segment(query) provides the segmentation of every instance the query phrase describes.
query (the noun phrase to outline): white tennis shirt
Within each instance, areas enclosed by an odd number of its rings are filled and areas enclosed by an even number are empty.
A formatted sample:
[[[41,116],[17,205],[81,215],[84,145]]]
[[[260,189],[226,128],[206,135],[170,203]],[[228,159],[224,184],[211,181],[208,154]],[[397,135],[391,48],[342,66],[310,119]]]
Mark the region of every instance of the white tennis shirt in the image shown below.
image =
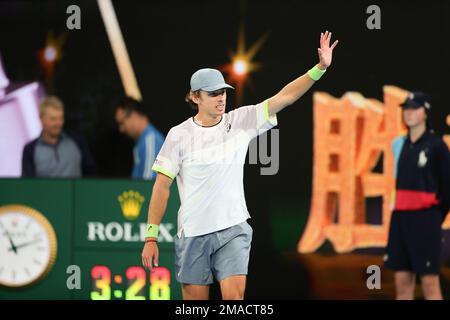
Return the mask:
[[[192,117],[176,126],[171,128],[155,161],[152,169],[174,179],[176,176],[181,205],[178,212],[178,227],[177,234],[179,238],[183,232],[186,237],[198,236],[224,229],[235,225],[247,220],[250,216],[246,204],[243,183],[243,168],[249,144],[253,138],[277,125],[277,115],[269,116],[267,100],[259,104],[244,106],[223,114],[220,123],[210,127],[203,127],[193,121]]]

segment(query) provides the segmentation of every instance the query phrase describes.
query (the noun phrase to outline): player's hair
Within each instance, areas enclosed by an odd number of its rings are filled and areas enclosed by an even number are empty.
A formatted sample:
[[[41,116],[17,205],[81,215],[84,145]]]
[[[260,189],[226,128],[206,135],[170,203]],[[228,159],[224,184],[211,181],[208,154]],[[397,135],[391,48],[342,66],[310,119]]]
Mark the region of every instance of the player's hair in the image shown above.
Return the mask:
[[[201,96],[200,95],[200,90],[195,91],[191,91],[191,90],[186,94],[185,98],[185,102],[186,102],[190,105],[192,109],[197,110],[198,110],[198,105],[192,100],[192,96],[195,95],[197,97]]]
[[[49,108],[53,108],[59,110],[64,110],[64,105],[61,99],[60,99],[56,96],[49,96],[42,99],[39,104],[39,114],[42,116],[45,112],[45,110]]]
[[[148,115],[142,103],[139,101],[131,97],[127,96],[121,98],[116,105],[115,110],[116,111],[120,109],[122,109],[125,113],[130,114],[131,112],[135,112],[142,116],[148,117]]]

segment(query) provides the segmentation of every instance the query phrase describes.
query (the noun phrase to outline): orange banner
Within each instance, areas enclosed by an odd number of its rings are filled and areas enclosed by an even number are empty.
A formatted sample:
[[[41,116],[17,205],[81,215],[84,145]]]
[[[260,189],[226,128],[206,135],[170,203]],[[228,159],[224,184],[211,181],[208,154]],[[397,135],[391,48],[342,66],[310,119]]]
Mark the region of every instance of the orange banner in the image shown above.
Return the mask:
[[[314,146],[312,200],[308,221],[304,232],[298,244],[298,252],[305,253],[315,251],[328,239],[338,253],[347,252],[357,248],[382,247],[386,245],[391,212],[392,198],[395,189],[394,166],[394,158],[391,146],[393,139],[406,133],[399,104],[405,101],[408,91],[392,86],[383,86],[384,103],[374,99],[369,99],[356,92],[349,92],[339,99],[335,98],[324,92],[316,92],[313,97],[314,123]],[[366,223],[366,200],[370,197],[382,197],[382,223],[375,225]],[[382,172],[372,172],[382,157]],[[450,214],[442,226],[446,229],[450,229]],[[443,138],[450,146],[450,135]]]

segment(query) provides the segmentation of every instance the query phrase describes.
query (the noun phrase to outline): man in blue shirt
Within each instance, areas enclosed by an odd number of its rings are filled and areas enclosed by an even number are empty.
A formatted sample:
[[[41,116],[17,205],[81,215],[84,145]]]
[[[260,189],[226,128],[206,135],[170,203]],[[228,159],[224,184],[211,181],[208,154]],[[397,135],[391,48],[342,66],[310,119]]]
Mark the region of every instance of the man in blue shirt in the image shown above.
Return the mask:
[[[164,141],[164,136],[150,123],[142,104],[138,101],[130,97],[124,97],[117,106],[115,112],[115,119],[118,124],[120,132],[127,135],[136,141],[136,144],[133,151],[134,163],[132,173],[132,177],[136,179],[155,179],[155,173],[151,169],[155,159]]]

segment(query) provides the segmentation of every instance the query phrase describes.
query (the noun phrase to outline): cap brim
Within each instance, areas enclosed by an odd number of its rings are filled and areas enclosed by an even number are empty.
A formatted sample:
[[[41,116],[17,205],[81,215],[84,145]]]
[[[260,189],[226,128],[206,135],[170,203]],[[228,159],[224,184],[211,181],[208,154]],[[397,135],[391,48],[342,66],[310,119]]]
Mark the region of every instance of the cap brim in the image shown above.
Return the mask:
[[[401,104],[400,103],[400,107],[405,108],[419,108],[424,106],[422,105],[417,103],[417,102],[410,100],[409,100],[405,102]]]
[[[203,88],[201,90],[209,92],[215,91],[221,89],[228,88],[233,89],[235,88],[225,83],[221,84],[220,84]]]

